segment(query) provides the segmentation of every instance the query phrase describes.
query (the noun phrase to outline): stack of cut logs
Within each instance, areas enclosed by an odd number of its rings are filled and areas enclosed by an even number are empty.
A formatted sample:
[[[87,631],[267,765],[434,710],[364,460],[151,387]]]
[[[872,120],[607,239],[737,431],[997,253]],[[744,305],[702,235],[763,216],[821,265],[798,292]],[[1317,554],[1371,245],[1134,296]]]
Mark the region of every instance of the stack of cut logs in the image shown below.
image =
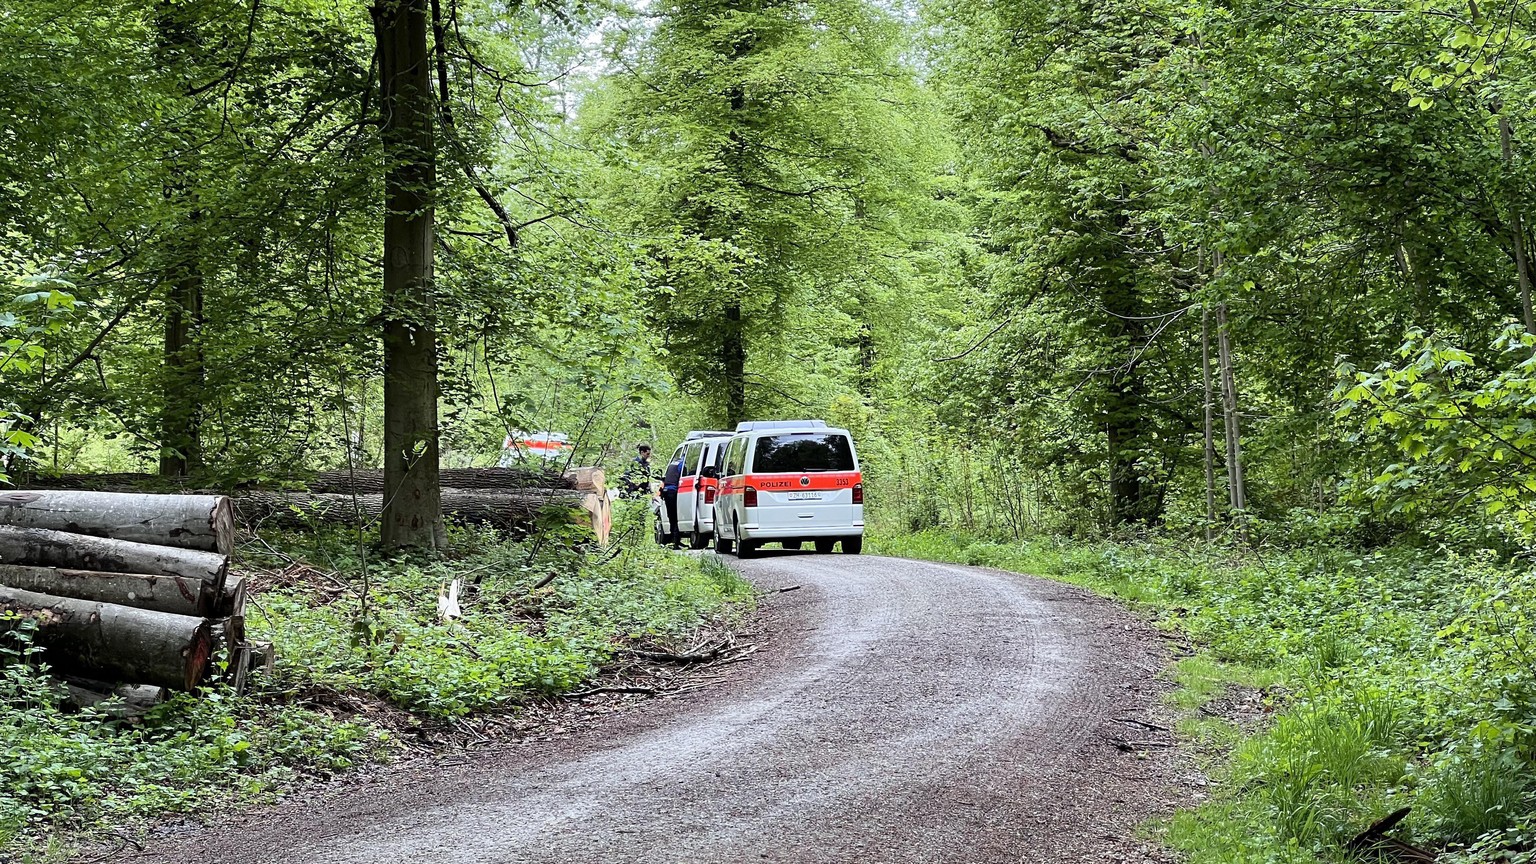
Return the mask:
[[[252,664],[271,664],[271,645],[252,646],[244,638],[244,580],[227,576],[235,532],[231,500],[221,496],[35,490],[0,492],[0,613],[0,631],[19,629],[29,620],[35,623],[34,644],[44,650],[40,658],[69,682],[73,701],[85,705],[117,695],[129,707],[163,698],[164,689],[192,691],[221,664],[230,682],[240,689]]]

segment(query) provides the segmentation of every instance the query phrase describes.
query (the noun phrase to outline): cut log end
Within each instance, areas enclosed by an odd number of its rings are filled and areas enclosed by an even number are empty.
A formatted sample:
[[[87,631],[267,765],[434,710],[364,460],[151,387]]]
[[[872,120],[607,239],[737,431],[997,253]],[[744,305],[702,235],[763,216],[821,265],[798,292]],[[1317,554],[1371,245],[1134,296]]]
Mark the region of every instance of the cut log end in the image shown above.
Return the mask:
[[[235,509],[231,500],[224,496],[218,496],[210,518],[212,532],[215,539],[214,552],[226,556],[232,554],[235,543],[236,531]]]
[[[207,673],[211,664],[213,653],[213,644],[211,626],[208,621],[202,621],[186,651],[187,659],[183,689],[187,691],[193,691],[200,685]]]

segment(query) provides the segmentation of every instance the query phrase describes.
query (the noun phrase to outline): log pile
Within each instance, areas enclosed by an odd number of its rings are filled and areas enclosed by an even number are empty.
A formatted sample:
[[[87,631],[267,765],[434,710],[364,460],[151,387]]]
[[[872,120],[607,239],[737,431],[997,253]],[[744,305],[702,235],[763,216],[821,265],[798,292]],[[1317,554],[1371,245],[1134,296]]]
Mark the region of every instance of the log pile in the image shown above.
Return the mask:
[[[235,535],[233,506],[227,497],[62,490],[30,490],[0,492],[0,614],[0,632],[34,626],[33,643],[43,650],[42,659],[68,680],[72,701],[82,706],[110,699],[130,712],[155,703],[164,689],[192,691],[220,669],[230,681],[242,687],[253,652],[244,634],[244,588],[241,579],[229,577],[229,558]],[[262,648],[264,662],[271,648]]]

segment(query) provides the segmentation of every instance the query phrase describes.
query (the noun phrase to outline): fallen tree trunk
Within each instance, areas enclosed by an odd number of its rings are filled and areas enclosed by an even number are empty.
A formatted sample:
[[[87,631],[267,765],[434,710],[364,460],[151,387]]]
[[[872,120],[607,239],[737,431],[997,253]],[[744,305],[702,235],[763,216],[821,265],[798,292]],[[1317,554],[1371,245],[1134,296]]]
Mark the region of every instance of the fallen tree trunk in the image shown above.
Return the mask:
[[[133,473],[108,473],[104,474],[65,474],[52,476],[41,473],[30,478],[24,478],[19,488],[26,489],[81,490],[137,493],[160,492],[180,493],[187,487],[187,477],[167,477],[157,474]]]
[[[479,468],[443,469],[441,473],[443,488],[528,490],[537,489],[574,489],[582,491],[605,491],[603,471],[599,468],[577,467],[563,473],[525,468]],[[52,490],[89,490],[114,493],[191,492],[185,485],[176,485],[174,479],[148,474],[117,473],[94,475],[71,474],[38,478],[37,482],[23,485],[26,490],[45,491],[44,484]],[[382,471],[365,469],[354,472],[342,471],[319,472],[307,481],[301,478],[294,481],[308,492],[326,494],[375,493],[384,492]],[[196,490],[208,494],[223,494],[215,490]]]
[[[212,552],[163,546],[41,529],[0,525],[0,561],[14,564],[109,572],[181,577],[207,583],[214,592],[222,588],[227,568],[227,556]]]
[[[558,473],[526,469],[502,468],[469,468],[465,469],[444,469],[440,471],[441,486],[445,489],[576,489],[576,478]],[[376,493],[385,493],[383,472],[375,470],[360,470],[355,472],[341,471],[318,472],[306,485],[310,492],[323,494]]]
[[[210,624],[204,619],[0,587],[0,609],[18,613],[22,617],[0,617],[0,632],[20,630],[28,619],[37,625],[32,643],[44,649],[42,659],[56,669],[90,677],[134,682],[192,691],[207,673],[212,651]]]
[[[172,614],[203,617],[213,614],[217,595],[209,583],[199,579],[174,576],[106,572],[52,567],[0,564],[0,585],[38,593],[127,606]]]
[[[235,534],[232,508],[227,497],[207,495],[169,495],[83,491],[28,490],[0,492],[0,525],[53,530],[144,543],[229,554],[233,549]]]
[[[235,499],[235,505],[242,518],[250,523],[303,528],[318,522],[357,524],[359,515],[364,524],[376,522],[382,512],[383,496],[378,494],[352,496],[339,494],[244,492]],[[443,513],[463,521],[505,528],[527,527],[547,508],[574,510],[580,507],[584,494],[571,490],[546,489],[515,492],[500,492],[444,488],[442,492]]]

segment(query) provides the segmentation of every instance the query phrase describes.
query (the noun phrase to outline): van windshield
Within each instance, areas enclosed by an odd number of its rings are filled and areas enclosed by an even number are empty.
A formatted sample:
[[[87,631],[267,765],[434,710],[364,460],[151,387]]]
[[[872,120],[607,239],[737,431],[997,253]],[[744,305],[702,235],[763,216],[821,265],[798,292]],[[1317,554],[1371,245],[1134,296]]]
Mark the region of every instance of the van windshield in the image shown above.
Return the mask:
[[[832,471],[854,471],[855,465],[852,451],[848,438],[840,434],[807,432],[764,436],[757,441],[752,469],[754,473],[802,473]]]

